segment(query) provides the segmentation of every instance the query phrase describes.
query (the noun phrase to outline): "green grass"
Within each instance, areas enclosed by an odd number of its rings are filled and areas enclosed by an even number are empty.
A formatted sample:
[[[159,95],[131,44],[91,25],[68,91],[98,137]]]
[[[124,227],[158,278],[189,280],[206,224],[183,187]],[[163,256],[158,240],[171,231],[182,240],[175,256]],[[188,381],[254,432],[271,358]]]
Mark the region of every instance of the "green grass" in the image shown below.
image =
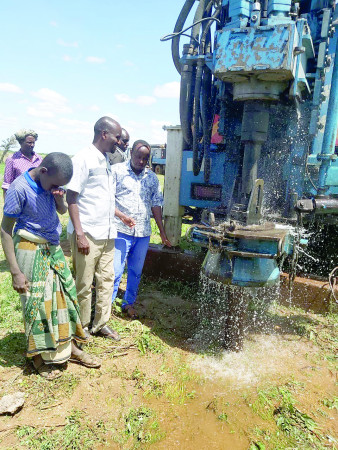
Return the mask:
[[[269,432],[265,431],[264,428],[255,428],[254,433],[257,438],[263,438],[264,442],[255,440],[252,444],[252,448],[262,448],[266,445],[270,448],[277,448],[281,449],[294,448],[309,448],[324,449],[332,442],[333,438],[322,433],[315,421],[310,415],[298,408],[294,395],[299,389],[304,390],[304,385],[292,381],[281,386],[273,386],[267,389],[263,390],[258,389],[256,398],[246,398],[247,404],[253,411],[257,415],[266,422]],[[267,424],[273,420],[276,425],[276,431],[273,432]]]
[[[49,428],[42,427],[37,428],[29,426],[22,426],[17,429],[17,435],[20,440],[21,445],[30,449],[49,450],[59,449],[66,450],[70,449],[77,450],[82,450],[91,449],[95,446],[106,443],[106,427],[102,422],[87,418],[85,412],[78,410],[73,410],[71,414],[67,417],[65,426],[59,429],[51,427]]]

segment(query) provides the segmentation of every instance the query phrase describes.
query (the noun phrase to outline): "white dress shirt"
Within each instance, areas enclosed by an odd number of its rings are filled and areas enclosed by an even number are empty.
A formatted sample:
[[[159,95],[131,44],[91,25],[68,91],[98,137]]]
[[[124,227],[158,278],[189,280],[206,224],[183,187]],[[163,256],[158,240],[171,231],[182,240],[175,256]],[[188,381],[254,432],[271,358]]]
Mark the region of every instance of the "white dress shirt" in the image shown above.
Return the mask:
[[[89,233],[96,240],[103,240],[116,238],[117,232],[114,219],[115,213],[115,184],[112,177],[110,164],[107,157],[98,150],[93,144],[79,152],[72,158],[74,174],[67,188],[78,193],[77,203],[79,210],[80,220],[83,231]],[[73,234],[74,228],[70,219],[67,228],[68,233]]]

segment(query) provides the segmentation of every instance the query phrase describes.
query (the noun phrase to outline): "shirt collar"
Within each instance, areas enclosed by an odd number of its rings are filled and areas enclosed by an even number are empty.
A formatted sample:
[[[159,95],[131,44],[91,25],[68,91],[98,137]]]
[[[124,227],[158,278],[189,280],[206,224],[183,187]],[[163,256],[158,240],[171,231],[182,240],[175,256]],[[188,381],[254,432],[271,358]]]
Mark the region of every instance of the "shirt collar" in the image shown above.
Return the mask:
[[[97,156],[99,160],[106,160],[106,155],[99,150],[95,145],[91,144],[91,147],[93,151],[94,151]]]
[[[18,152],[20,155],[20,157],[26,159],[31,162],[35,162],[35,161],[38,157],[36,153],[34,152],[32,156],[32,159],[30,159],[25,155],[20,151],[22,150],[18,150]]]
[[[23,174],[26,180],[30,186],[33,190],[35,192],[38,194],[45,192],[43,188],[34,180],[31,177],[29,173],[30,171],[34,169],[35,168],[31,168]]]
[[[127,163],[127,167],[129,171],[130,172],[131,172],[138,178],[142,178],[144,175],[148,173],[149,169],[146,167],[147,168],[143,169],[141,173],[137,174],[134,172],[131,166],[131,161],[130,159]]]

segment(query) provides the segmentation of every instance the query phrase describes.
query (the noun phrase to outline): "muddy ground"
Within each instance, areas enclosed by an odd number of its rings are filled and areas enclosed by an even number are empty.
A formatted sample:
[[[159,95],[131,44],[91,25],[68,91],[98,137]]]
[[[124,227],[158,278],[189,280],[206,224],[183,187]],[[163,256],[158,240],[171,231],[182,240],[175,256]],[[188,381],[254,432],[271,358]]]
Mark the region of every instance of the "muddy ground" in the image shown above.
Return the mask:
[[[208,339],[208,332],[212,334],[212,318],[218,318],[219,310],[210,308],[209,314],[202,306],[197,285],[186,285],[179,283],[143,281],[138,304],[140,320],[132,321],[122,316],[117,308],[111,324],[124,338],[118,343],[108,342],[101,338],[93,338],[87,350],[102,357],[102,368],[97,370],[70,364],[60,379],[49,383],[33,373],[23,357],[24,339],[18,307],[13,308],[14,319],[11,329],[1,329],[0,350],[0,396],[17,391],[25,392],[25,406],[14,416],[0,417],[0,448],[92,448],[219,449],[337,448],[337,377],[336,373],[337,321],[333,313],[323,316],[271,303],[269,309],[250,305],[243,351],[233,353],[225,352],[213,341]]]

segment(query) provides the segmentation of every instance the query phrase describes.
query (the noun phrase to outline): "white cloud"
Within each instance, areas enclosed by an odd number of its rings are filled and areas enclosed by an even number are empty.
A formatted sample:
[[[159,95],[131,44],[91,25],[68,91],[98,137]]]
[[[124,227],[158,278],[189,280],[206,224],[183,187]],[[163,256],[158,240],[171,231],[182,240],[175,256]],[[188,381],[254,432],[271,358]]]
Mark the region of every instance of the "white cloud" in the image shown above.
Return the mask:
[[[57,44],[61,46],[68,47],[78,48],[79,45],[77,41],[71,42],[66,42],[62,39],[58,39],[57,42]]]
[[[86,59],[87,62],[90,63],[101,64],[106,62],[106,60],[107,59],[93,56],[88,56]]]
[[[16,117],[0,116],[0,126],[8,127],[12,127],[13,126],[17,123],[18,119]]]
[[[0,91],[4,92],[15,93],[21,93],[23,92],[21,88],[16,85],[9,83],[0,83]]]
[[[53,122],[47,122],[39,121],[38,123],[37,121],[35,128],[39,129],[39,133],[49,131],[56,130],[60,128]]]
[[[170,125],[170,122],[164,120],[162,121],[156,120],[154,119],[150,121],[150,143],[155,144],[161,144],[166,143],[167,137],[167,133],[163,128],[164,125]]]
[[[136,67],[136,66],[133,62],[129,60],[125,60],[124,62],[123,60],[123,65],[127,67]]]
[[[74,119],[61,118],[60,120],[59,118],[59,123],[63,126],[62,131],[65,133],[78,133],[88,135],[92,135],[93,133],[93,125],[91,122]]]
[[[67,102],[67,99],[63,96],[57,92],[48,88],[42,88],[37,91],[32,93],[33,96],[36,97],[41,100],[57,104],[63,104]]]
[[[57,25],[58,25],[56,21],[51,21],[50,24],[52,27],[57,27]]]
[[[156,103],[156,99],[154,97],[150,96],[140,96],[136,98],[136,104],[143,105],[141,106],[146,106],[150,105],[154,103]]]
[[[116,94],[115,97],[119,103],[133,103],[133,100],[129,95],[125,94]]]
[[[100,108],[96,105],[91,105],[89,108],[90,111],[95,111],[95,112],[100,110]]]
[[[32,95],[37,98],[41,101],[27,108],[27,113],[32,116],[46,118],[51,118],[58,114],[64,114],[71,113],[72,109],[68,105],[68,100],[63,96],[57,92],[47,88],[42,88],[36,92],[32,92]]]
[[[73,58],[68,55],[64,55],[62,59],[67,62],[69,62],[73,60]]]
[[[49,109],[48,105],[44,104],[40,103],[42,104],[37,104],[37,106],[35,107],[28,107],[27,110],[27,114],[34,117],[46,118],[50,118],[54,117],[54,113],[50,110]]]
[[[162,85],[157,85],[154,90],[153,93],[156,97],[161,98],[177,98],[178,100],[180,93],[180,83],[178,82],[170,82]]]
[[[156,98],[151,96],[140,96],[133,98],[131,97],[127,94],[116,94],[115,97],[118,102],[121,103],[137,104],[143,106],[148,106],[155,103],[156,102]]]

